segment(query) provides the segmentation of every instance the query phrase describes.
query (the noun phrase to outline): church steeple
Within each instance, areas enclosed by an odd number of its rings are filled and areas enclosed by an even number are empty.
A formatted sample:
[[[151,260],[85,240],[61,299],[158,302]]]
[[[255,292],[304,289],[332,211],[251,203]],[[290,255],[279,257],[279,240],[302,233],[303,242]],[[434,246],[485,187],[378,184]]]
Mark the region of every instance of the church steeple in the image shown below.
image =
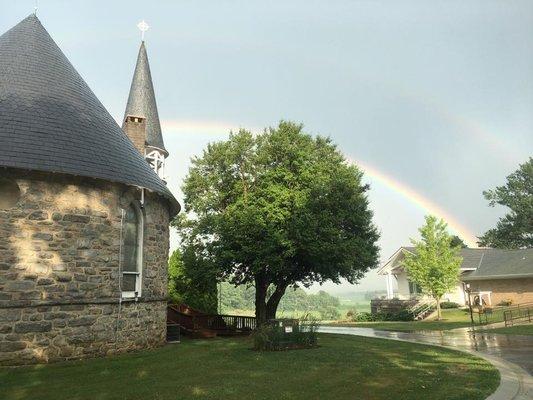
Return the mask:
[[[133,142],[137,148],[162,179],[164,179],[164,164],[165,158],[169,155],[164,145],[153,85],[151,75],[145,43],[142,39],[139,51],[123,122],[123,129]],[[148,28],[144,21],[138,25],[143,33]]]

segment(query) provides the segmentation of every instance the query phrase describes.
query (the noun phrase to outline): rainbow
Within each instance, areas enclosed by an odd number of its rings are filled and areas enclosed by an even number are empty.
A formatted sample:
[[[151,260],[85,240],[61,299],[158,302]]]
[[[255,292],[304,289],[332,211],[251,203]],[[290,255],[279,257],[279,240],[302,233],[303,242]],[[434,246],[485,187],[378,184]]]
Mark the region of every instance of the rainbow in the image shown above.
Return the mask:
[[[370,83],[381,88],[390,93],[393,93],[431,113],[442,120],[457,128],[461,134],[475,138],[486,147],[492,150],[493,154],[506,162],[510,165],[516,165],[516,158],[521,159],[528,156],[527,151],[519,146],[515,141],[509,140],[505,134],[497,134],[481,124],[479,121],[465,116],[453,111],[444,104],[438,101],[436,97],[420,90],[415,90],[410,86],[405,86],[399,82],[395,82],[376,79],[370,76],[359,76],[360,82]]]
[[[498,135],[481,125],[478,121],[452,112],[447,108],[433,99],[425,98],[421,98],[420,103],[437,116],[457,127],[464,133],[471,136],[484,143],[486,147],[490,149],[493,153],[507,162],[511,165],[515,165],[515,158],[523,159],[520,155],[524,150],[517,146],[515,142],[506,139],[505,135]],[[417,97],[411,97],[412,100]]]
[[[361,167],[368,177],[380,183],[394,192],[400,195],[423,210],[427,214],[431,214],[443,219],[447,222],[450,229],[456,234],[462,238],[469,247],[477,247],[477,237],[465,226],[441,207],[407,185],[393,178],[377,168],[359,160],[355,161],[347,158],[348,161]],[[223,121],[168,120],[162,120],[162,129],[167,133],[194,134],[226,135],[230,131],[237,131],[241,125]],[[478,136],[483,134],[482,129],[473,129],[473,125],[469,124],[470,131],[475,131]],[[263,131],[257,127],[246,128],[256,133]],[[467,123],[463,119],[456,119],[456,122],[461,122],[463,126]],[[497,146],[496,142],[492,141],[492,145]],[[447,117],[451,120],[451,114]]]
[[[456,234],[464,240],[469,247],[477,247],[477,237],[465,226],[454,217],[438,205],[425,197],[407,185],[398,181],[390,176],[366,163],[359,161],[355,161],[348,158],[348,161],[358,166],[372,179],[382,184],[394,192],[400,195],[416,205],[426,213],[434,215],[446,221],[450,229]]]
[[[225,121],[212,121],[192,120],[180,119],[178,120],[162,120],[161,125],[164,132],[168,133],[191,134],[197,134],[226,135],[231,131],[235,132],[244,127],[245,126]],[[255,132],[262,132],[261,128],[246,126],[246,129]]]

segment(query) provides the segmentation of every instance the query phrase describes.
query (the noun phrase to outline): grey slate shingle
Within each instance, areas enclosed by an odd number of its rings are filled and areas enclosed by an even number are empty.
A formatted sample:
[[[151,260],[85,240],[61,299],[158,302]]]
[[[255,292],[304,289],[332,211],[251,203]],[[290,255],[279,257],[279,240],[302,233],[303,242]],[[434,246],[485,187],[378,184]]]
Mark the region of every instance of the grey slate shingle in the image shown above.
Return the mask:
[[[471,272],[464,276],[464,280],[477,279],[481,279],[486,277],[505,276],[510,278],[514,276],[520,277],[525,275],[529,275],[533,276],[533,248],[531,249],[505,250],[503,249],[488,249],[472,250],[482,253],[482,258],[479,262],[479,266],[476,270]]]
[[[145,141],[147,145],[163,150],[166,153],[163,140],[153,84],[145,44],[143,40],[142,42],[139,51],[136,65],[123,121],[129,116],[144,117],[146,120],[146,137]]]
[[[466,280],[473,279],[481,279],[485,277],[502,276],[510,277],[514,276],[522,276],[530,274],[533,276],[533,249],[520,249],[514,250],[479,248],[481,249],[466,248],[461,250],[460,254],[463,259],[461,268],[466,269],[475,269],[475,271],[469,272],[462,275],[462,279]],[[415,247],[405,247],[403,248],[414,253]]]
[[[161,194],[171,202],[175,211],[179,211],[179,204],[165,184],[150,167],[49,35],[36,16],[32,14],[0,37],[0,167],[7,167],[84,176],[142,187]]]

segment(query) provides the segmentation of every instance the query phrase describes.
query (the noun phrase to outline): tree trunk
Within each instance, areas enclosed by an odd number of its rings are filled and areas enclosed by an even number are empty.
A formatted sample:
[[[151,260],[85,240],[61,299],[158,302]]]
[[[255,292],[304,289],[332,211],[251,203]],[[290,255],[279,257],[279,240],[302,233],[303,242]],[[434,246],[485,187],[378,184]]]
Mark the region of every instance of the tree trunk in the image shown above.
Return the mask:
[[[437,308],[437,320],[440,321],[441,319],[441,305],[440,307],[441,298],[439,297],[436,298]]]
[[[270,297],[266,305],[267,320],[274,319],[276,318],[276,312],[280,301],[286,291],[287,285],[283,285],[277,286],[274,292]]]
[[[260,276],[255,278],[255,314],[256,318],[257,326],[263,325],[267,320],[267,309],[266,298],[268,285],[264,279]]]

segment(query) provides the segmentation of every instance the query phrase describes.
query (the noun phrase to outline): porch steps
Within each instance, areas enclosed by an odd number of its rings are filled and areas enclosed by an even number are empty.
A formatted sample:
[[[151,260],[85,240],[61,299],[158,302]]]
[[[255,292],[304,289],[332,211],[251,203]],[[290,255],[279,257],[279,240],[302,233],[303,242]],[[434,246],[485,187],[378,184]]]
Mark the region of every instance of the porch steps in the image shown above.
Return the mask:
[[[409,312],[413,315],[413,319],[418,321],[423,320],[432,315],[435,310],[435,301],[425,300],[427,301],[421,301],[414,306],[409,309]]]

